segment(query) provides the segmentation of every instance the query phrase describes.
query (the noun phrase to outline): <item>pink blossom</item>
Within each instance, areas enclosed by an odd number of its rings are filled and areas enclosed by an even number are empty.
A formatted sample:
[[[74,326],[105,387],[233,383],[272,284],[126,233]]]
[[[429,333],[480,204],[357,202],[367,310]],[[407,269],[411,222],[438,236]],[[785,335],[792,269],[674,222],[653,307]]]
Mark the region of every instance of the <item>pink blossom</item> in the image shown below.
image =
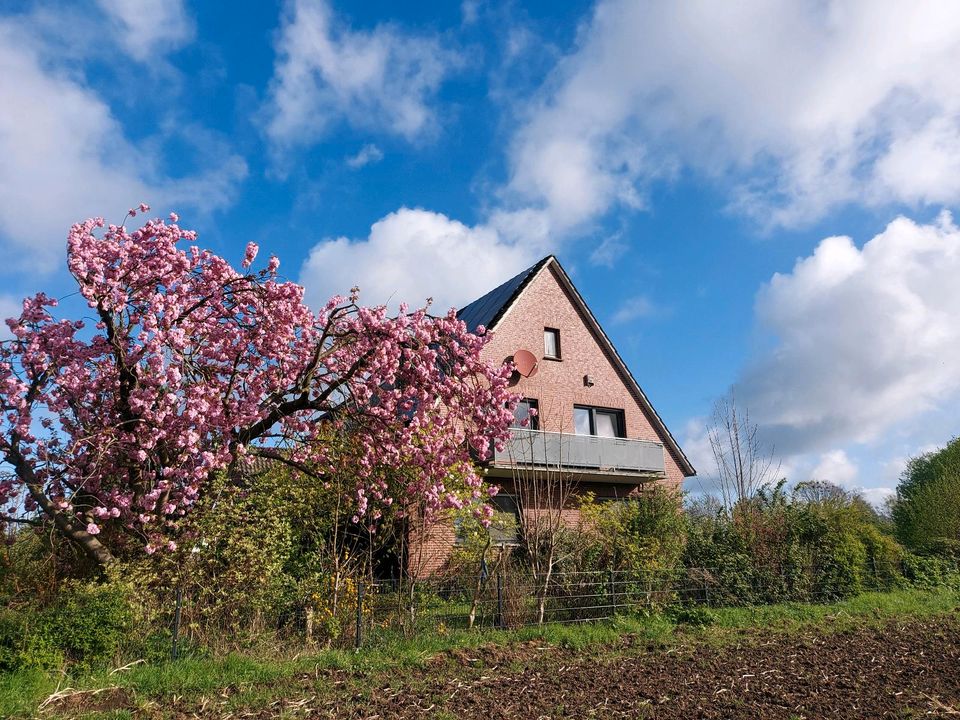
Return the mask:
[[[244,259],[241,264],[244,268],[250,267],[254,261],[258,253],[258,245],[252,241],[247,243]]]
[[[8,323],[13,338],[0,346],[0,458],[14,469],[10,479],[0,480],[0,508],[23,501],[23,508],[56,514],[59,531],[90,548],[106,540],[79,536],[84,527],[91,536],[110,526],[143,537],[148,554],[175,542],[180,522],[204,495],[213,477],[239,459],[275,454],[279,437],[290,456],[324,474],[341,462],[328,445],[329,432],[352,432],[353,522],[374,523],[386,507],[424,507],[426,514],[476,501],[488,492],[471,459],[507,442],[517,396],[509,391],[510,367],[492,365],[480,357],[488,338],[470,333],[454,312],[432,317],[423,307],[391,316],[383,306],[362,307],[357,288],[314,312],[303,303],[303,287],[277,279],[278,259],[271,257],[265,272],[244,274],[217,255],[195,246],[196,233],[154,218],[133,231],[95,218],[73,225],[68,236],[67,266],[96,321],[85,328],[79,321],[55,316],[56,301],[41,293],[24,301],[21,316]],[[38,503],[27,488],[27,478],[37,478],[48,503]],[[381,477],[390,467],[407,469],[389,488]],[[257,245],[248,243],[242,265],[246,269],[256,259]],[[73,507],[71,500],[82,487],[83,507]]]

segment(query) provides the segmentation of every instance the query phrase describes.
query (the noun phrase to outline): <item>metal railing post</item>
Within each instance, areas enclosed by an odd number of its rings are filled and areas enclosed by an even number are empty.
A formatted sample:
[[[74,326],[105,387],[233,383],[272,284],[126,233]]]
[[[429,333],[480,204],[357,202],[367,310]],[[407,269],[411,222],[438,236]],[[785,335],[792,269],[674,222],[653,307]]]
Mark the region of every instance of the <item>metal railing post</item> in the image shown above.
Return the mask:
[[[615,585],[615,571],[611,568],[609,571],[609,589],[610,593],[611,615],[615,617],[617,609],[617,605]]]
[[[498,571],[497,578],[497,627],[502,629],[504,626],[503,599],[503,584],[502,571]]]
[[[179,652],[178,643],[181,620],[182,606],[182,588],[178,587],[176,591],[175,610],[172,632],[172,640],[171,657],[173,661],[177,661]]]
[[[362,642],[362,619],[363,611],[364,589],[364,585],[362,581],[358,581],[357,586],[356,618],[355,637],[355,648],[360,649]]]

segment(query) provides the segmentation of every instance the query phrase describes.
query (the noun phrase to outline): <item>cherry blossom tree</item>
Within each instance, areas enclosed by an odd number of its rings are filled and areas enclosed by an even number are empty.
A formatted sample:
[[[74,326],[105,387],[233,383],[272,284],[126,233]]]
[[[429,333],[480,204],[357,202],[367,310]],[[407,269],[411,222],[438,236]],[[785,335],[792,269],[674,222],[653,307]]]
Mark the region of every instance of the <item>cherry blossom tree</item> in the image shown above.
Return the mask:
[[[6,321],[13,337],[0,345],[0,453],[6,461],[0,483],[0,508],[3,520],[51,526],[102,566],[111,562],[120,548],[174,549],[181,522],[218,472],[237,477],[252,457],[264,456],[316,474],[335,461],[323,439],[332,430],[350,434],[357,452],[354,522],[374,523],[386,505],[415,501],[432,512],[483,497],[485,485],[469,463],[474,453],[484,455],[507,438],[516,397],[507,390],[510,367],[495,367],[479,357],[487,337],[469,332],[452,311],[438,318],[424,309],[389,316],[385,307],[360,307],[356,288],[350,298],[334,297],[316,313],[303,304],[303,288],[277,277],[279,261],[272,256],[261,271],[253,271],[258,246],[249,242],[239,271],[221,257],[195,246],[196,233],[182,229],[174,213],[167,222],[155,218],[132,232],[97,218],[72,226],[68,238],[68,267],[91,311],[87,319],[56,318],[57,301],[41,293],[24,301],[21,317]],[[384,467],[413,468],[400,488],[389,487],[382,479]]]

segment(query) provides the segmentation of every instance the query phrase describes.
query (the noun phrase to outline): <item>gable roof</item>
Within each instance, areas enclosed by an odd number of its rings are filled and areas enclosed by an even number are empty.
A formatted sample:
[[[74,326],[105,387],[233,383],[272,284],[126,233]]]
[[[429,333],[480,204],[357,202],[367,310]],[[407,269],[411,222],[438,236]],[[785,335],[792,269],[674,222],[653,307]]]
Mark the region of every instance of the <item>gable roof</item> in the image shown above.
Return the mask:
[[[547,256],[532,266],[528,268],[458,311],[457,317],[466,324],[469,331],[474,332],[481,325],[491,330],[499,321],[503,315],[529,283],[547,263],[554,256]]]
[[[468,329],[473,331],[480,325],[493,332],[523,292],[537,276],[547,268],[552,268],[561,284],[595,336],[628,387],[648,416],[686,476],[696,475],[696,471],[638,383],[561,265],[555,256],[549,255],[488,293],[467,305],[458,312],[458,318],[467,324]]]

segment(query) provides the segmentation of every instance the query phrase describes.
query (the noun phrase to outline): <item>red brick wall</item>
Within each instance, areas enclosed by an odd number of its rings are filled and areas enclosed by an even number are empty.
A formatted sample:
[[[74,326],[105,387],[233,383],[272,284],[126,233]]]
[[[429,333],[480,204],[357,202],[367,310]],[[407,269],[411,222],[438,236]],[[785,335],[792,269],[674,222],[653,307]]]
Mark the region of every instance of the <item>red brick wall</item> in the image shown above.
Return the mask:
[[[539,361],[538,372],[533,378],[521,378],[512,390],[538,401],[540,430],[574,433],[573,405],[588,405],[624,410],[626,437],[665,443],[641,404],[629,389],[628,380],[621,376],[613,360],[604,352],[601,343],[562,286],[552,267],[548,265],[529,285],[502,319],[484,352],[486,358],[499,364],[521,349],[530,350]],[[407,569],[418,577],[435,573],[445,565],[453,548],[454,536],[452,522],[448,519],[438,521],[424,531],[411,535]],[[594,483],[584,482],[577,488],[581,492],[592,491],[599,497],[622,497],[638,490],[639,485]],[[665,479],[659,482],[666,488],[676,491],[680,489],[684,476],[677,459],[664,447]],[[543,359],[545,326],[560,330],[561,360]],[[579,521],[578,510],[564,510],[565,519],[571,526]],[[509,479],[493,478],[507,492],[511,491]],[[584,375],[591,375],[594,384],[589,387],[584,384]]]

